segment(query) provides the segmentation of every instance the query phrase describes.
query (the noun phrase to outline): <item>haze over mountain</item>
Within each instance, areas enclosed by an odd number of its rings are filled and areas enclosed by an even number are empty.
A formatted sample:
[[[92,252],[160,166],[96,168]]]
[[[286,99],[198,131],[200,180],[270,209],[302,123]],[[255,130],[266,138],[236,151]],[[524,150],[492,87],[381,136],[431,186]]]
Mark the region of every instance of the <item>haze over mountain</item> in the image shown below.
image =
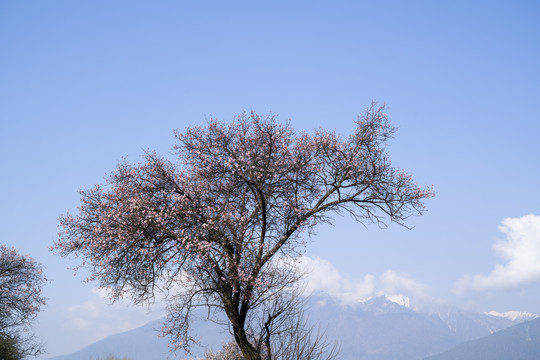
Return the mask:
[[[341,345],[343,359],[374,360],[393,360],[421,359],[426,356],[441,352],[465,341],[485,336],[517,323],[505,317],[470,312],[446,305],[435,307],[431,311],[422,312],[416,311],[405,305],[410,303],[408,298],[389,298],[385,296],[377,296],[355,306],[341,307],[328,300],[324,303],[320,302],[314,305],[310,310],[311,317],[314,322],[327,325],[329,339],[339,341]]]
[[[160,360],[165,359],[176,360],[185,359],[187,356],[180,351],[174,353],[170,351],[168,338],[160,336],[160,330],[163,323],[163,319],[157,319],[135,329],[110,336],[94,343],[72,354],[49,358],[49,360],[94,360],[98,358],[106,358],[106,356],[113,354],[122,357],[126,357],[132,360]],[[229,334],[218,327],[213,323],[208,321],[199,321],[194,324],[194,330],[200,340],[201,346],[194,346],[192,349],[192,355],[186,358],[195,358],[203,356],[206,348],[219,349],[222,343],[229,339]]]
[[[511,327],[500,331],[486,337],[461,344],[450,350],[440,354],[426,358],[425,360],[476,360],[480,359],[501,360],[536,360],[540,358],[540,317]]]
[[[432,307],[431,311],[419,312],[410,308],[410,299],[404,296],[376,296],[351,306],[344,306],[329,297],[314,296],[308,303],[307,315],[312,323],[319,324],[326,333],[329,341],[337,341],[341,347],[341,359],[346,360],[418,360],[443,352],[465,342],[483,337],[535,316],[534,314],[520,313],[502,314],[496,313],[484,314],[465,311],[454,307],[442,305]],[[133,360],[154,360],[163,359],[168,352],[167,339],[157,337],[161,322],[157,320],[142,327],[106,338],[70,355],[51,358],[50,360],[91,360],[114,353],[120,356],[126,356]],[[206,348],[219,349],[222,342],[229,340],[229,334],[210,322],[200,322],[194,327],[204,347],[194,348],[190,358],[202,357]],[[169,356],[170,359],[185,359],[184,355],[179,353]]]

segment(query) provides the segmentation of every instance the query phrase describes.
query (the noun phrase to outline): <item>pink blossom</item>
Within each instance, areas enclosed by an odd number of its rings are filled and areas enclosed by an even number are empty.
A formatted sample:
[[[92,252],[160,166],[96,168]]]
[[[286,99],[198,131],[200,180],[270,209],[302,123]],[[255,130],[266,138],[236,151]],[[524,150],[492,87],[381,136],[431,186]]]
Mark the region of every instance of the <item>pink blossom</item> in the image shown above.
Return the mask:
[[[76,216],[68,214],[60,218],[61,232],[53,249],[61,255],[80,255],[100,285],[111,289],[114,297],[129,295],[137,302],[151,300],[158,286],[170,287],[180,281],[183,289],[174,296],[166,332],[183,347],[189,347],[189,318],[192,306],[201,305],[225,312],[239,337],[246,335],[235,324],[295,280],[298,275],[273,263],[276,256],[293,258],[301,254],[305,243],[300,234],[306,230],[309,234],[318,223],[330,223],[334,213],[349,213],[356,221],[382,223],[387,220],[403,224],[412,215],[420,215],[423,210],[422,200],[434,195],[431,189],[417,187],[410,175],[392,166],[385,151],[385,143],[395,132],[382,108],[372,105],[356,122],[356,131],[346,138],[325,130],[318,130],[312,134],[295,132],[289,123],[280,124],[275,115],[240,114],[229,124],[212,118],[205,127],[194,126],[176,134],[175,158],[168,159],[149,152],[139,164],[120,163],[103,184],[81,192],[81,205]]]

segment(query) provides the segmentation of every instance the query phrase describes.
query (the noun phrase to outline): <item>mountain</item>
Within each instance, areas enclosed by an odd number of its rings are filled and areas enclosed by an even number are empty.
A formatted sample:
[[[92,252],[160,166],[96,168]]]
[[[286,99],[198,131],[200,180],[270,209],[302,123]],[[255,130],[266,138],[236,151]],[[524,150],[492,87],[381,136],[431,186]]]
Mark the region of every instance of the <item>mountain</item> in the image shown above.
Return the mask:
[[[538,315],[526,312],[511,311],[507,312],[501,313],[495,311],[492,311],[484,313],[491,316],[501,317],[509,319],[513,321],[527,321],[532,320],[539,317],[538,316]]]
[[[402,297],[394,298],[378,296],[352,306],[342,307],[328,300],[311,302],[309,313],[314,323],[325,324],[329,340],[340,342],[342,359],[375,360],[418,360],[430,355],[439,353],[468,340],[476,339],[515,324],[511,319],[470,312],[448,306],[439,306],[436,311],[428,313],[417,312],[409,307],[410,301]]]
[[[67,355],[52,357],[47,360],[95,360],[99,358],[104,359],[109,355],[115,355],[121,357],[126,357],[132,360],[161,360],[165,359],[174,360],[187,359],[181,350],[176,353],[169,352],[169,339],[159,336],[163,320],[152,321],[141,327],[128,331],[113,335],[92,344],[74,353]],[[198,358],[203,356],[206,348],[212,348],[217,349],[221,347],[221,344],[229,339],[229,334],[219,331],[215,324],[207,321],[199,321],[194,324],[194,331],[201,336],[204,334],[204,340],[201,339],[201,346],[193,346],[191,357]]]
[[[540,318],[525,322],[497,332],[489,336],[476,340],[467,342],[441,354],[426,358],[425,360],[476,360],[480,359],[501,360],[538,360],[540,357]]]
[[[341,345],[341,353],[342,359],[351,359],[365,360],[378,359],[382,360],[391,359],[419,359],[428,354],[433,354],[449,348],[460,342],[444,324],[435,322],[431,319],[408,308],[381,297],[370,299],[370,300],[355,307],[339,308],[326,305],[315,309],[313,317],[319,317],[318,323],[327,323],[328,339],[338,341]]]
[[[428,314],[435,322],[439,321],[445,324],[451,332],[455,334],[461,341],[476,339],[490,334],[513,325],[524,320],[520,318],[512,319],[502,316],[497,316],[487,313],[479,313],[463,310],[456,307],[448,306],[439,306],[437,310]]]
[[[113,335],[108,337],[69,355],[54,357],[49,360],[83,360],[96,359],[100,357],[104,358],[108,355],[126,356],[132,359],[141,359],[157,360],[166,357],[168,344],[167,339],[157,336],[157,331],[161,326],[161,320],[156,320],[133,330]]]
[[[419,312],[412,309],[408,298],[401,296],[391,297],[377,296],[351,306],[344,306],[327,297],[311,297],[307,305],[306,314],[311,324],[319,326],[326,333],[328,341],[336,342],[341,346],[341,360],[417,360],[446,351],[466,341],[478,339],[515,324],[523,317],[516,316],[517,321],[504,316],[468,312],[451,306],[439,306],[430,312]],[[54,358],[48,360],[93,360],[113,353],[119,356],[126,356],[133,360],[150,360],[167,359],[185,359],[182,353],[172,356],[168,355],[167,339],[157,337],[161,323],[156,321],[134,330],[112,336],[95,343],[73,354]],[[214,323],[201,321],[194,324],[194,332],[201,337],[203,347],[195,348],[191,358],[201,357],[204,353],[206,346],[215,350],[220,348],[222,343],[230,338],[229,333],[221,331]]]

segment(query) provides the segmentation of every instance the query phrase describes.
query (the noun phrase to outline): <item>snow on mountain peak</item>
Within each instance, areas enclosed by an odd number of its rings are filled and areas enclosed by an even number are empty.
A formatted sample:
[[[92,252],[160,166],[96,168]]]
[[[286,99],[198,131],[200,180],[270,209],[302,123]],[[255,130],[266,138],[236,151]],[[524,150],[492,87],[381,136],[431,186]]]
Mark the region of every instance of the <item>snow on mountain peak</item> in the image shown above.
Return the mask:
[[[376,303],[381,304],[387,303],[385,304],[391,303],[399,305],[411,309],[411,301],[409,297],[404,295],[399,294],[395,295],[381,294],[376,296],[371,296],[359,301],[358,300],[358,304],[372,304]]]
[[[401,295],[388,295],[384,296],[390,301],[402,306],[409,308],[411,308],[411,302],[409,297],[405,296],[400,294]]]
[[[490,311],[485,313],[486,315],[490,315],[492,316],[505,318],[509,319],[513,321],[525,321],[534,319],[540,316],[537,315],[532,313],[515,311],[510,311],[501,313],[496,311]]]

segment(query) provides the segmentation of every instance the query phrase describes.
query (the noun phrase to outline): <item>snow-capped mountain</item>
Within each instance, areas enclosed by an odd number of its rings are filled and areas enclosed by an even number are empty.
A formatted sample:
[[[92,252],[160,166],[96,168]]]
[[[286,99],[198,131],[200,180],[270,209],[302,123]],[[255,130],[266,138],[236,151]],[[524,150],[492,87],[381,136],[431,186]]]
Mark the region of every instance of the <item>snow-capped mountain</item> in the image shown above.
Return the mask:
[[[386,296],[382,295],[370,298],[351,306],[341,306],[329,301],[316,303],[309,311],[314,323],[327,324],[328,337],[341,343],[342,359],[377,360],[401,360],[422,359],[427,356],[439,353],[465,341],[477,339],[516,324],[520,319],[512,320],[508,318],[473,312],[442,304],[432,304],[429,311],[417,311],[411,307],[412,301],[405,296]]]
[[[411,308],[411,300],[404,296],[376,296],[350,306],[344,306],[328,297],[312,297],[307,304],[306,314],[310,321],[326,333],[329,342],[336,342],[341,346],[341,360],[417,360],[446,351],[463,342],[477,339],[513,325],[535,314],[509,317],[498,314],[484,314],[465,311],[454,307],[441,305],[433,306],[430,311],[420,312]],[[94,360],[98,356],[104,358],[112,352],[119,356],[127,356],[132,360],[159,360],[168,351],[166,339],[155,340],[159,334],[151,328],[159,328],[159,324],[155,323],[141,328],[107,338],[74,354],[56,358],[58,360]],[[216,350],[229,338],[229,334],[210,322],[202,322],[194,326],[202,343]],[[197,348],[191,358],[197,358],[203,355],[206,348]],[[183,354],[178,354],[172,358],[184,359]]]
[[[383,295],[368,298],[353,305],[351,305],[348,307],[362,311],[373,314],[383,314],[399,312],[403,312],[408,310],[413,311],[409,306],[410,302],[408,298],[403,296],[399,296],[390,297]]]
[[[496,311],[491,311],[484,314],[488,315],[498,317],[506,318],[512,321],[519,322],[532,320],[539,317],[538,315],[532,313],[526,312],[513,311],[505,312],[501,313]]]
[[[373,307],[377,304],[387,304],[384,306],[389,306],[389,303],[393,303],[398,305],[402,307],[411,308],[411,301],[409,297],[402,295],[380,295],[378,296],[372,296],[360,301],[356,305],[352,304],[353,307],[358,306],[362,307],[364,303],[365,304],[370,304],[366,307]]]
[[[472,339],[481,337],[498,331],[521,322],[531,320],[539,316],[531,313],[514,311],[502,313],[494,311],[483,313],[468,311],[443,303],[433,303],[426,309],[417,308],[413,307],[413,301],[408,297],[404,295],[379,295],[381,296],[372,297],[360,302],[354,308],[367,310],[372,313],[380,313],[400,311],[406,311],[405,308],[429,318],[436,322],[441,322],[445,324],[451,332],[455,333],[459,337],[465,339]]]
[[[472,312],[453,307],[449,307],[441,310],[435,314],[431,314],[432,317],[441,321],[454,333],[460,338],[464,340],[470,340],[491,334],[507,327],[514,325],[520,321],[514,321],[507,318],[500,317],[479,313]]]
[[[442,353],[425,359],[426,360],[475,360],[479,359],[502,360],[536,360],[540,358],[540,318],[536,318],[513,326],[477,340],[465,342],[448,351]]]
[[[411,300],[408,296],[400,295],[390,295],[392,296],[385,295],[386,298],[390,301],[398,304],[405,307],[410,308],[411,308]]]

